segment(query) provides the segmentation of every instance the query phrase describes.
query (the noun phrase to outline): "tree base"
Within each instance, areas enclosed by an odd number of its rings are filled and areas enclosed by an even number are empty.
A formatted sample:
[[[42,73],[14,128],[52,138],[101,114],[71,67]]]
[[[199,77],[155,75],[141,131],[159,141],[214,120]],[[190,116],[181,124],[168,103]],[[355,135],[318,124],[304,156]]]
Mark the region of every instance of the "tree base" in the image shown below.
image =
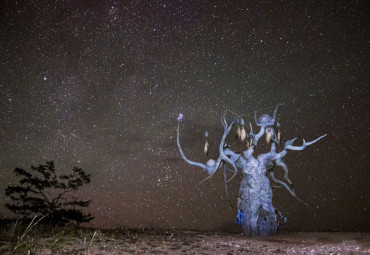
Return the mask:
[[[256,213],[248,213],[248,212],[244,214],[242,227],[243,229],[243,234],[247,236],[253,237],[258,236],[267,236],[276,235],[277,231],[277,220],[275,212],[272,213],[265,210],[261,206]]]

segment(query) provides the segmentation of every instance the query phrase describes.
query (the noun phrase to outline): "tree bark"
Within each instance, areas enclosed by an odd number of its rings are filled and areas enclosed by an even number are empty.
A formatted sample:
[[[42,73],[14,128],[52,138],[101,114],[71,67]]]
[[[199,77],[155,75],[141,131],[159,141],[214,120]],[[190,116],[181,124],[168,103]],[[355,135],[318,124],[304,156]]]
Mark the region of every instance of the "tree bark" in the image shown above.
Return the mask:
[[[277,231],[277,224],[278,224],[274,206],[272,204],[272,192],[269,180],[265,175],[264,171],[260,171],[263,169],[254,168],[251,174],[245,173],[240,186],[240,190],[238,200],[238,207],[243,213],[243,221],[242,226],[244,235],[249,236],[266,236],[275,235]]]

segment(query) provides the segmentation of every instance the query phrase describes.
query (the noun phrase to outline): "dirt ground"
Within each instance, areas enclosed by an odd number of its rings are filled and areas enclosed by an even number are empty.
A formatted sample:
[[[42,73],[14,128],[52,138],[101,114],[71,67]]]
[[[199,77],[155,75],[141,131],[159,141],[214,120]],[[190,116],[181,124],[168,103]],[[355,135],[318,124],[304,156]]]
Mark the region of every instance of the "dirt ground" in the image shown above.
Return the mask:
[[[240,234],[232,234],[217,232],[202,232],[182,230],[156,231],[140,231],[132,232],[128,229],[119,233],[108,234],[97,231],[90,233],[91,237],[85,238],[73,238],[64,241],[62,245],[58,245],[58,249],[48,248],[52,242],[58,242],[56,237],[51,239],[45,238],[37,241],[37,254],[49,255],[50,254],[90,254],[102,255],[109,254],[223,254],[227,255],[236,254],[370,254],[370,233],[324,232],[279,232],[277,236],[268,237],[248,238]]]

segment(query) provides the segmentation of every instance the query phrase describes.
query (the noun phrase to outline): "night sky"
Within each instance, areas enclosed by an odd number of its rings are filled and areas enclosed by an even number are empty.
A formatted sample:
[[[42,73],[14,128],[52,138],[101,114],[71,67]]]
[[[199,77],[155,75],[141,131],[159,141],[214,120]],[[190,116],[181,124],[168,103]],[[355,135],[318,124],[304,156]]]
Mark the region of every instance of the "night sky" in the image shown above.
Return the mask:
[[[284,158],[295,186],[296,195],[309,204],[311,209],[295,199],[285,189],[274,189],[274,205],[289,219],[282,229],[301,230],[370,230],[370,113],[370,9],[367,1],[81,1],[75,0],[25,1],[7,0],[0,3],[0,175],[0,203],[6,203],[4,188],[18,181],[12,172],[16,166],[24,168],[54,160],[60,174],[77,166],[91,174],[92,182],[78,194],[93,201],[89,209],[95,218],[93,227],[154,227],[241,231],[241,227],[234,223],[237,212],[236,204],[241,174],[229,183],[229,200],[226,195],[221,171],[203,184],[197,185],[208,175],[202,169],[188,165],[181,158],[176,145],[177,115],[183,113],[180,142],[188,159],[205,163],[209,158],[217,158],[218,144],[223,131],[219,115],[227,109],[246,116],[252,123],[254,109],[271,114],[276,103],[285,103],[278,113],[284,140],[298,137],[297,146],[303,139],[312,140],[325,133],[327,137],[302,151],[290,152]],[[204,133],[209,130],[210,153],[208,159],[203,153]],[[0,217],[10,217],[10,212],[1,205]],[[268,149],[262,142],[254,156]]]

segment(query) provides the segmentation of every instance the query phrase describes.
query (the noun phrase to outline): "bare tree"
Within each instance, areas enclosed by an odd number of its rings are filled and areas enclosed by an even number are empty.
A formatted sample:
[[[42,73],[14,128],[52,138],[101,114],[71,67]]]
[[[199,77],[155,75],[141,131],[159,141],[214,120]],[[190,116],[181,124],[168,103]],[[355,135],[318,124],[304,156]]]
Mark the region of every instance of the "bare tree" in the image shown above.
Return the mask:
[[[255,111],[255,123],[259,128],[259,132],[254,134],[251,122],[249,132],[245,132],[244,119],[237,116],[228,124],[226,120],[226,112],[221,116],[221,120],[224,130],[219,147],[219,157],[215,160],[211,159],[205,164],[192,161],[186,158],[180,145],[179,136],[180,121],[184,118],[181,113],[178,118],[177,139],[177,144],[182,158],[189,164],[203,168],[210,175],[205,179],[209,179],[218,169],[222,167],[224,171],[225,181],[225,187],[227,182],[234,178],[239,168],[243,175],[241,183],[238,200],[238,219],[243,229],[244,234],[248,236],[266,236],[276,234],[279,221],[286,222],[286,218],[272,205],[272,191],[268,175],[275,184],[283,187],[288,190],[291,195],[301,201],[294,192],[293,185],[288,176],[288,169],[283,160],[288,151],[301,150],[325,137],[325,134],[310,142],[303,141],[302,146],[294,146],[293,143],[297,138],[286,141],[283,149],[279,152],[276,151],[276,145],[280,143],[280,123],[276,121],[278,107],[283,104],[278,104],[275,109],[272,117],[267,114],[263,114],[257,119],[257,115]],[[237,125],[237,137],[239,141],[247,143],[246,150],[240,153],[231,150],[226,143],[226,139],[231,130],[234,125]],[[260,154],[257,158],[253,156],[254,148],[256,147],[259,140],[265,134],[266,140],[270,145],[270,151],[266,153]],[[284,172],[284,180],[277,179],[274,175],[275,166],[281,167]],[[228,180],[226,180],[226,171],[233,171],[233,176]],[[228,166],[232,166],[230,170]]]

